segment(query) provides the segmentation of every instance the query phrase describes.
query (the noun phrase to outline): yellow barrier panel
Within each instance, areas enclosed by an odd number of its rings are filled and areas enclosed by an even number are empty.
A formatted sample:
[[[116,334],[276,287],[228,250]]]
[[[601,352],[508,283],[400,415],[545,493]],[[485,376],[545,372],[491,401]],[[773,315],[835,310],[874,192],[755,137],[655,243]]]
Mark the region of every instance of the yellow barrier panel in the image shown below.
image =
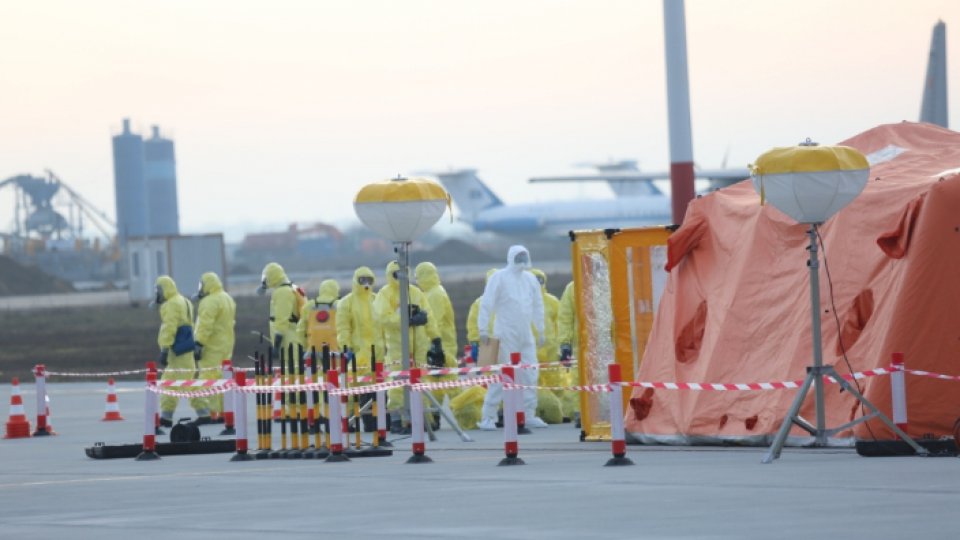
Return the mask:
[[[580,384],[587,385],[608,383],[607,365],[614,360],[620,365],[624,380],[634,380],[652,326],[657,304],[667,277],[663,269],[666,258],[666,243],[671,230],[663,226],[617,230],[574,231],[571,251],[577,308],[577,358]],[[609,401],[597,393],[581,393],[582,440],[610,440]],[[628,405],[629,393],[624,393],[624,411]]]

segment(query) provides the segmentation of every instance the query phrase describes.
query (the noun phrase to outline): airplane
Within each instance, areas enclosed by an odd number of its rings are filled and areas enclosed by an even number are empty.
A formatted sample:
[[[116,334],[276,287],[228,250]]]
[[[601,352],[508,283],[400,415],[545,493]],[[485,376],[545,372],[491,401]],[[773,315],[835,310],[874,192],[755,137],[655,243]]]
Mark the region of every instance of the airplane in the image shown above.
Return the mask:
[[[461,169],[431,174],[443,184],[460,211],[459,219],[469,225],[477,232],[490,232],[507,235],[534,235],[549,234],[566,235],[570,230],[587,229],[620,228],[671,224],[671,200],[650,182],[646,194],[637,196],[622,196],[613,199],[565,200],[536,203],[506,204],[484,184],[477,175],[476,169]]]
[[[527,181],[531,183],[578,182],[589,181],[605,181],[618,197],[629,196],[652,195],[651,189],[660,192],[653,183],[654,180],[670,180],[670,171],[641,172],[634,160],[622,160],[605,163],[582,163],[575,166],[588,166],[597,170],[597,174],[548,177],[534,177]],[[705,192],[714,191],[748,178],[750,173],[748,168],[729,168],[725,167],[726,157],[720,169],[695,169],[695,178],[709,181]]]

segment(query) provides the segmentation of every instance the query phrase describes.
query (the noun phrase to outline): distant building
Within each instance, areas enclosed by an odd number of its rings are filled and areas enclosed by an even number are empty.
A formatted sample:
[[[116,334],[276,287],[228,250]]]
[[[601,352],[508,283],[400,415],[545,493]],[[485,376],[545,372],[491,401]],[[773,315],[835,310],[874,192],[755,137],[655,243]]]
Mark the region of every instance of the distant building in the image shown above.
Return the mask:
[[[138,134],[131,132],[129,119],[123,119],[123,132],[113,137],[113,149],[115,180],[115,196],[117,223],[117,233],[121,243],[132,237],[155,236],[179,235],[179,217],[174,148],[173,140],[161,137],[157,126],[152,127],[152,138],[145,140]]]
[[[158,126],[152,126],[152,137],[143,142],[144,162],[144,178],[146,187],[148,210],[148,227],[150,235],[161,236],[173,236],[179,234],[179,218],[174,144],[172,140],[161,137]]]
[[[313,262],[338,255],[343,238],[342,233],[335,227],[327,224],[319,223],[300,225],[293,223],[285,231],[247,234],[237,250],[237,257],[251,262],[266,260]]]

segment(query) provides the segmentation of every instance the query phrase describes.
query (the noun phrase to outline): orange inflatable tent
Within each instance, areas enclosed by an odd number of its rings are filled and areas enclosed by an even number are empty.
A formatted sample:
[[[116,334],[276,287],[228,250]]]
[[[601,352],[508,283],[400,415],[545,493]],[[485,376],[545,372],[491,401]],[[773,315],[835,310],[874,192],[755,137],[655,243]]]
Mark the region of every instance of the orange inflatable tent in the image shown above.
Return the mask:
[[[894,352],[903,352],[906,368],[960,376],[960,134],[931,124],[904,123],[879,126],[843,142],[867,155],[871,165],[870,181],[861,195],[823,225],[820,273],[824,364],[833,364],[841,375],[889,365]],[[771,205],[761,206],[750,179],[690,202],[684,223],[669,239],[667,269],[670,273],[636,380],[659,382],[747,383],[802,380],[812,360],[811,320],[806,225],[796,223]],[[676,444],[769,444],[787,413],[797,390],[735,391],[701,391],[636,388],[625,415],[625,428],[633,442]],[[960,417],[960,381],[906,374],[908,433],[913,437],[951,435],[954,422]],[[836,427],[864,414],[859,402],[833,384],[826,386],[825,407],[828,428]],[[873,418],[830,439],[830,445],[850,445],[856,440],[893,440],[892,431]],[[858,381],[865,397],[891,417],[890,376],[876,376]],[[812,444],[813,436],[794,426],[787,441],[791,445]],[[805,399],[800,415],[811,421],[816,417],[812,390]]]

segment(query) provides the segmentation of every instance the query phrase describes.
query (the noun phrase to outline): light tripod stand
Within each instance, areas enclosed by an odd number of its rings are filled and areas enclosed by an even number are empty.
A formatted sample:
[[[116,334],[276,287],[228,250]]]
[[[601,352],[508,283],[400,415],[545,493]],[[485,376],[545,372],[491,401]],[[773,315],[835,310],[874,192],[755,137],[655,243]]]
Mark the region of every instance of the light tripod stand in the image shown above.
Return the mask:
[[[926,455],[927,451],[913,440],[875,406],[871,403],[851,384],[837,373],[832,365],[823,365],[822,360],[821,311],[820,304],[819,265],[817,243],[817,232],[819,223],[808,223],[809,244],[807,248],[809,255],[808,261],[812,318],[813,364],[807,368],[807,374],[783,422],[762,462],[769,463],[778,458],[791,428],[795,424],[815,437],[814,446],[821,447],[826,446],[828,437],[875,417],[884,423],[899,437],[914,449],[918,455]],[[871,412],[857,419],[832,429],[826,428],[824,398],[825,377],[831,378]],[[814,388],[816,419],[816,424],[812,425],[798,414],[811,384]]]

